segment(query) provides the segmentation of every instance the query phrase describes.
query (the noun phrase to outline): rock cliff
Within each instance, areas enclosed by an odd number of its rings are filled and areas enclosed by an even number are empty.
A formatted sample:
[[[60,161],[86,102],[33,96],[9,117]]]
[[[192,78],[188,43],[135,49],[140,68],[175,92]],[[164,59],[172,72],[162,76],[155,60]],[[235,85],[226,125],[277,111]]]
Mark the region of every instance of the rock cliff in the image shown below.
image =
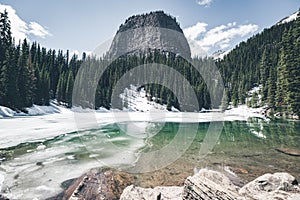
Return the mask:
[[[177,55],[179,55],[187,59],[191,57],[191,53],[189,45],[184,35],[182,30],[174,17],[166,14],[162,11],[158,11],[154,12],[151,12],[147,14],[137,15],[128,18],[125,23],[120,26],[118,31],[113,40],[110,48],[108,54],[109,57],[116,58],[123,55],[132,54],[137,54],[146,52],[150,50],[158,50],[162,52],[171,52]]]

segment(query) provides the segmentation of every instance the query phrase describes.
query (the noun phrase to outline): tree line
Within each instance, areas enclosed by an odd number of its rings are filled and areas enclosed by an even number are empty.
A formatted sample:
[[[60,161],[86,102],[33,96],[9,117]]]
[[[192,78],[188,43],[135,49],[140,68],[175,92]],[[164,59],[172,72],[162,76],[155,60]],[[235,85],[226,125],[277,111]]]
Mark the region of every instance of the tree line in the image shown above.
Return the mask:
[[[41,105],[49,105],[50,99],[56,99],[59,101],[64,102],[69,106],[71,106],[70,101],[72,87],[74,78],[82,62],[85,58],[85,53],[80,61],[76,55],[74,55],[70,58],[68,50],[65,54],[62,50],[55,51],[51,49],[47,50],[35,42],[31,44],[25,39],[22,41],[15,41],[12,37],[10,21],[6,10],[0,14],[0,96],[0,105],[6,106],[16,110],[21,110],[26,107],[30,107],[34,104]]]
[[[125,88],[129,88],[131,83],[136,83],[140,88],[144,86],[148,100],[161,104],[166,104],[168,111],[173,107],[183,111],[200,111],[202,108],[209,109],[220,106],[214,102],[218,102],[218,97],[223,97],[217,92],[212,92],[216,95],[210,95],[208,91],[217,91],[221,83],[216,84],[213,78],[209,80],[212,87],[208,88],[207,83],[203,80],[202,76],[216,77],[216,72],[209,70],[202,70],[200,74],[192,65],[203,66],[214,65],[213,59],[202,59],[196,58],[192,60],[188,61],[179,56],[172,53],[164,53],[157,49],[153,50],[122,56],[110,63],[105,59],[92,57],[88,57],[82,64],[84,72],[77,74],[77,83],[76,87],[80,88],[75,95],[80,98],[75,102],[82,107],[95,108],[104,107],[108,109],[113,108],[122,108],[127,106],[121,103],[121,99],[113,106],[111,100],[115,88],[122,76],[129,73],[129,81],[123,84],[121,90],[116,92],[118,98],[119,94],[123,93]],[[190,86],[195,93],[196,98],[192,101],[189,97],[187,87]],[[95,93],[95,99],[84,98],[93,94],[92,88],[95,87],[95,81],[97,81],[97,87]],[[155,64],[154,70],[147,72],[148,64]],[[131,74],[130,70],[134,69],[139,66],[137,73]],[[166,71],[164,66],[172,67],[173,71]],[[183,84],[181,77],[187,80],[189,84]],[[145,84],[143,80],[151,80],[154,82]],[[99,80],[96,78],[102,74]],[[184,100],[179,103],[179,99]],[[212,103],[212,97],[215,100]]]
[[[252,37],[245,42],[241,43],[221,60],[216,63],[223,77],[228,97],[227,101],[232,102],[234,106],[247,103],[251,107],[266,106],[270,109],[271,113],[280,113],[285,116],[294,115],[300,116],[300,59],[299,55],[300,51],[300,10],[297,19],[288,23],[280,24],[275,25]],[[248,91],[255,86],[261,86],[262,88],[259,93],[254,93],[251,100],[246,101],[248,96]],[[261,100],[259,104],[257,103],[259,94],[261,96]]]

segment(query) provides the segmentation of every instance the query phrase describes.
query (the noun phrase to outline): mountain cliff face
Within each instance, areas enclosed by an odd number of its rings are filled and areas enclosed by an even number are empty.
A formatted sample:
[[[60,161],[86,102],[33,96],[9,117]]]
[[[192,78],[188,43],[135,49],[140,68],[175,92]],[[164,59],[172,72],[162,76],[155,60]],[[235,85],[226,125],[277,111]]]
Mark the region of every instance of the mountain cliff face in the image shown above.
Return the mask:
[[[175,18],[165,14],[163,11],[157,11],[155,12],[151,12],[147,14],[137,15],[128,18],[125,23],[120,26],[118,31],[112,42],[108,55],[114,58],[118,57],[125,54],[132,54],[144,52],[151,50],[159,50],[162,52],[171,52],[181,56],[185,58],[190,58],[191,56],[190,48],[181,28],[180,27]]]
[[[183,32],[180,27],[176,20],[176,19],[169,15],[167,15],[162,11],[157,11],[155,12],[151,12],[147,14],[138,15],[132,16],[127,19],[126,20],[124,24],[120,25],[118,32],[124,32],[131,29],[134,29],[148,26],[153,27],[157,27],[170,29],[183,33]]]

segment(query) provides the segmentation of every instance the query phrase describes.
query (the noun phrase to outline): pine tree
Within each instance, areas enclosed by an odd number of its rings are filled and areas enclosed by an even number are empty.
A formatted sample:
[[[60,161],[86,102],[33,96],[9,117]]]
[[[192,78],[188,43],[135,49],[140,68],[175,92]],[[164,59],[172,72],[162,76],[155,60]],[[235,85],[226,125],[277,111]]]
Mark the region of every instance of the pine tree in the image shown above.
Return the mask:
[[[227,92],[224,88],[223,95],[221,103],[221,110],[224,111],[228,108],[228,97]]]
[[[21,53],[18,61],[18,65],[19,69],[17,79],[17,88],[19,92],[19,96],[21,97],[18,102],[18,107],[21,108],[32,106],[33,102],[33,99],[35,87],[34,81],[35,83],[34,69],[33,69],[29,53],[29,46],[26,39],[25,38],[22,44]]]
[[[68,107],[72,107],[72,96],[74,81],[74,79],[72,71],[70,70],[69,72],[67,81],[66,86],[66,102],[68,105]]]
[[[260,64],[260,80],[263,87],[262,88],[262,99],[264,102],[267,98],[268,94],[268,87],[267,82],[269,74],[269,71],[272,66],[271,65],[270,55],[269,51],[269,47],[265,47],[264,52],[263,50],[262,60]]]
[[[3,13],[0,13],[0,65],[2,65],[5,59],[6,55],[6,51],[12,44],[12,38],[10,21],[8,17],[8,13],[6,9],[5,9]]]
[[[167,106],[166,107],[168,111],[171,111],[172,109],[172,99],[171,95],[168,95],[167,100]]]
[[[256,108],[260,105],[258,105],[259,99],[259,97],[257,93],[255,91],[252,95],[251,103],[251,107]]]
[[[12,50],[12,41],[11,30],[10,21],[8,18],[8,14],[6,8],[2,14],[0,11],[0,104],[4,105],[11,106],[15,103],[12,102],[12,95],[10,89],[13,89],[13,85],[14,85],[13,81],[10,76],[13,71],[13,67],[9,65],[11,65],[12,57],[10,54],[10,50]]]
[[[60,75],[59,80],[57,86],[57,90],[56,88],[57,94],[56,93],[57,99],[57,101],[60,102],[66,102],[66,92],[65,94],[66,90],[66,83],[67,79],[64,77],[66,77],[66,73],[64,73]]]
[[[269,108],[274,109],[275,105],[275,101],[276,87],[276,69],[273,67],[271,67],[269,71],[269,77],[267,83],[268,87],[267,98],[267,103]]]

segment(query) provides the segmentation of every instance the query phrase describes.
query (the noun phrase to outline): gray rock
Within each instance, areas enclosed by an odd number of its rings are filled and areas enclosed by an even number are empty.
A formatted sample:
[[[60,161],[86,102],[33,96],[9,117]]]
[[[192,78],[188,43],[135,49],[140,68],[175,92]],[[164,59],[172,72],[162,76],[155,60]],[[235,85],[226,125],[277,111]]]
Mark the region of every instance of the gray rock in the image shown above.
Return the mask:
[[[134,179],[133,175],[110,169],[95,169],[90,171],[72,183],[64,193],[52,199],[87,200],[91,199],[95,200],[110,199],[133,200],[138,200],[142,199],[147,200],[169,200],[167,199],[177,200],[235,200],[300,200],[300,190],[297,182],[294,177],[287,173],[264,174],[241,188],[237,186],[223,173],[206,169],[202,169],[193,176],[191,176],[186,179],[183,187],[166,187],[144,188],[133,186]]]
[[[219,172],[214,171],[206,169],[201,169],[197,174],[191,177],[191,176],[187,178],[184,184],[184,190],[182,195],[182,199],[187,200],[204,200],[209,199],[228,200],[239,199],[238,190],[239,188],[232,183],[227,176]]]
[[[137,54],[155,50],[159,50],[161,52],[171,52],[175,54],[180,55],[187,59],[191,57],[191,53],[189,45],[184,35],[182,30],[179,25],[176,21],[176,19],[168,15],[161,11],[157,11],[146,14],[133,16],[127,19],[124,24],[121,25],[118,31],[113,40],[110,48],[108,54],[109,58],[115,59],[120,56],[124,55],[133,54]]]
[[[294,177],[287,173],[276,173],[272,174],[266,174],[264,175],[259,177],[251,182],[247,184],[239,190],[239,194],[242,196],[246,197],[248,199],[254,199],[261,200],[259,199],[270,200],[276,199],[279,200],[300,200],[300,190],[298,186],[298,182],[296,181]]]
[[[120,200],[136,200],[140,199],[151,200],[181,200],[182,190],[183,192],[183,187],[175,187],[177,186],[169,187],[163,187],[147,188],[136,187],[132,185],[125,188],[120,198]]]

